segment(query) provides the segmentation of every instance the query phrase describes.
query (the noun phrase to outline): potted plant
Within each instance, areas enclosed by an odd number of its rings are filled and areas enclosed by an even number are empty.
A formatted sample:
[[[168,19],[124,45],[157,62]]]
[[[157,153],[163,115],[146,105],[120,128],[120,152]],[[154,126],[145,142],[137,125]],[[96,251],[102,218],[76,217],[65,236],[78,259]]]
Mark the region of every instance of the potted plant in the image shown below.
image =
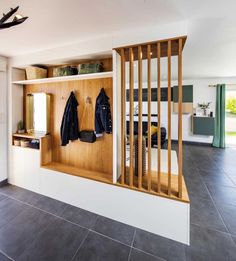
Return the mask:
[[[22,134],[25,133],[24,125],[23,121],[19,121],[17,125],[17,132],[18,134]]]
[[[211,102],[206,102],[208,103],[203,102],[205,103],[198,103],[198,107],[200,107],[203,111],[203,115],[206,116],[207,116],[207,110],[209,109]]]

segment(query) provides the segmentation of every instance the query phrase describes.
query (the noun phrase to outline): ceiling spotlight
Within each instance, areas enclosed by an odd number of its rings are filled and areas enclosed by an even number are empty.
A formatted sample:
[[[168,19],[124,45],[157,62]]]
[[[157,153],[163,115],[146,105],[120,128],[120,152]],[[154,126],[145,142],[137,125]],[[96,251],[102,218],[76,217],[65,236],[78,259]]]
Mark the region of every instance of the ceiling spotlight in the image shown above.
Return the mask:
[[[13,26],[15,26],[24,22],[28,17],[23,17],[22,15],[18,14],[15,15],[12,22],[5,22],[11,17],[18,11],[19,7],[18,5],[17,7],[13,9],[12,7],[11,9],[7,14],[3,14],[3,16],[0,20],[0,30],[3,29],[9,28]]]

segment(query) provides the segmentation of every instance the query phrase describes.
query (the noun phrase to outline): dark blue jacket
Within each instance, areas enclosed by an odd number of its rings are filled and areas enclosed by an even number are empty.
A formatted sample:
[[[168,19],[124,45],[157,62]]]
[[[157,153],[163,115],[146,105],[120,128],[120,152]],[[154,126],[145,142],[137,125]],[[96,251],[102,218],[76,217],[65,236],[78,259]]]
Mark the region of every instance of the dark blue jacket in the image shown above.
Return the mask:
[[[73,92],[71,92],[70,96],[66,104],[66,105],[62,121],[61,126],[61,131],[60,129],[61,137],[61,144],[62,146],[66,146],[69,142],[71,139],[71,141],[76,140],[79,138],[79,131],[78,116],[77,109],[78,105],[79,105],[75,96]]]
[[[96,135],[97,137],[102,136],[102,133],[105,132],[109,134],[113,133],[112,132],[112,125],[111,112],[110,107],[109,98],[106,94],[104,88],[102,88],[96,100],[95,115],[95,129]]]

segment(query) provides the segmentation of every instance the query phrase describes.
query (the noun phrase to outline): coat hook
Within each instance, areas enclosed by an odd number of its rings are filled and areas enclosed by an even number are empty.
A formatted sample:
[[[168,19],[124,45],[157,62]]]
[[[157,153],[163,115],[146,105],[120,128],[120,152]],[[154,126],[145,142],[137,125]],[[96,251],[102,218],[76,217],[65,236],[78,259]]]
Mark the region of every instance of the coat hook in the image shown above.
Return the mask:
[[[91,97],[87,96],[86,99],[86,103],[91,104],[92,102],[91,101]]]

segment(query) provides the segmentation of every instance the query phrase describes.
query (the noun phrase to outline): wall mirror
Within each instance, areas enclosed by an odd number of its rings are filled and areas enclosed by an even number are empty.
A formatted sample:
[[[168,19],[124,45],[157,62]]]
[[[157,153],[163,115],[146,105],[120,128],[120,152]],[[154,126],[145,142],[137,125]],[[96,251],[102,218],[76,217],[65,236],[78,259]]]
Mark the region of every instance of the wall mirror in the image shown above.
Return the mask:
[[[31,133],[46,134],[50,133],[50,95],[46,93],[31,93],[33,94],[28,94],[26,97],[26,129],[28,133]]]

